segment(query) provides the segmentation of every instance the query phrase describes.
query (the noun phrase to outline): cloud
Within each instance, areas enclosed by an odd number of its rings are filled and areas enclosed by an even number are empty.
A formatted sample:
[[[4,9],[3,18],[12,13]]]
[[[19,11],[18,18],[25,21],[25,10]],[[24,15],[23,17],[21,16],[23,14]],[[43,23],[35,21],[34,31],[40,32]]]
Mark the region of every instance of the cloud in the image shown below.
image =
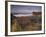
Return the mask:
[[[33,11],[36,12],[41,12],[42,8],[41,10],[41,6],[28,6],[16,5],[12,5],[11,8],[11,12],[14,13],[32,13]]]

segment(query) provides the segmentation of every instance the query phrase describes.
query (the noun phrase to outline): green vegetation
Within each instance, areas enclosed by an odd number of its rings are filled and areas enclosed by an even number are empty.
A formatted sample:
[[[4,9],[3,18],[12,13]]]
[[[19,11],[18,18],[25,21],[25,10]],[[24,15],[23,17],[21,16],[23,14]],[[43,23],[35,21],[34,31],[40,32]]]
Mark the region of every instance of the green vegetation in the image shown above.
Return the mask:
[[[21,31],[32,31],[41,30],[41,26],[42,18],[41,16],[33,16],[21,17],[15,17],[14,19],[14,15],[12,18],[11,29],[12,32]]]

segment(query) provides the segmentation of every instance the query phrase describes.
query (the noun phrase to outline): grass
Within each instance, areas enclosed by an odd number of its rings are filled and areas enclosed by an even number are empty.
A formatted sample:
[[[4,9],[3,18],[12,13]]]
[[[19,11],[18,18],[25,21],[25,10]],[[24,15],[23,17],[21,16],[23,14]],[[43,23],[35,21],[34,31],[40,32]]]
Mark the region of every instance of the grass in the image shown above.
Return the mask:
[[[34,31],[41,30],[41,21],[42,23],[41,18],[42,20],[41,16],[30,16],[28,17],[17,17],[13,18],[15,17],[12,18],[11,29],[12,32],[23,31]]]

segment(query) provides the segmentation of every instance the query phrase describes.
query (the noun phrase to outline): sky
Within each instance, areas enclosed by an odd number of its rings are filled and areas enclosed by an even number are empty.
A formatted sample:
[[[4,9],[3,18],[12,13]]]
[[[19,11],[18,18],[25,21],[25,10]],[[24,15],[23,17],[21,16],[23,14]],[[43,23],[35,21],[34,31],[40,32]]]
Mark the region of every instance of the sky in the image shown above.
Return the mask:
[[[33,12],[41,12],[42,11],[42,7],[40,6],[30,6],[26,5],[28,6],[24,5],[11,5],[11,13],[14,13],[12,14],[17,13],[29,13],[29,14]]]

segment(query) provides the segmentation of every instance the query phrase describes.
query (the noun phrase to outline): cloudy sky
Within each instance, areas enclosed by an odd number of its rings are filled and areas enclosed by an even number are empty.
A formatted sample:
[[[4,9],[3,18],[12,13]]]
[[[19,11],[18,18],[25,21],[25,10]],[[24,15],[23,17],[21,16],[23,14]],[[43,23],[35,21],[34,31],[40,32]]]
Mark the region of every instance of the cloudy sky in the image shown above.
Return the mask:
[[[12,14],[17,13],[28,13],[37,12],[41,12],[42,8],[41,10],[41,6],[30,6],[26,5],[28,6],[22,5],[11,5],[11,13],[14,13]]]

